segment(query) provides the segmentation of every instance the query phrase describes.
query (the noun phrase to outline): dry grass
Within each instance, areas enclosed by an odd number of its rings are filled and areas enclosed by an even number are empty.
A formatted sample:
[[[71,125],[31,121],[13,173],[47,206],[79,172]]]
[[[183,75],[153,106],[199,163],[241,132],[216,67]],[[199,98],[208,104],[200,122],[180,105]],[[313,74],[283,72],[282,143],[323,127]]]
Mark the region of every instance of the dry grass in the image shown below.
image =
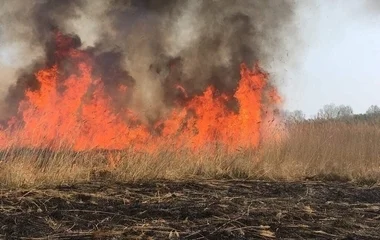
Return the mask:
[[[260,162],[258,166],[263,176],[276,179],[280,178],[290,180],[316,177],[317,178],[357,180],[380,180],[380,125],[372,122],[356,121],[314,121],[312,122],[302,123],[289,127],[289,138],[280,144],[274,144],[264,147],[260,156]]]
[[[137,153],[130,151],[97,151],[77,153],[64,151],[60,152],[50,152],[45,150],[9,149],[0,153],[0,184],[10,187],[46,185],[52,185],[73,182],[90,181],[96,178],[104,178],[117,181],[132,181],[156,179],[194,179],[217,178],[260,178],[280,180],[301,180],[307,178],[340,179],[364,181],[380,181],[380,125],[366,121],[322,121],[317,121],[296,124],[288,127],[288,135],[282,142],[266,142],[258,151],[242,150],[233,154],[201,152],[193,153],[186,151],[179,151],[175,152],[163,150],[156,154]]]

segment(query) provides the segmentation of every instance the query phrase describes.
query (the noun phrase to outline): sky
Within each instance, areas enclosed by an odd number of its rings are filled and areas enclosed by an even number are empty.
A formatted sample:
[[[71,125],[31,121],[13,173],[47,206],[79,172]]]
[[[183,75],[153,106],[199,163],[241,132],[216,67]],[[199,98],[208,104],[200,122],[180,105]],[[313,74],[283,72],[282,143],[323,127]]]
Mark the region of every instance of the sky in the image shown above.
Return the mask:
[[[298,35],[289,32],[288,41],[293,41],[297,44],[292,44],[286,59],[277,60],[274,69],[269,69],[276,80],[285,100],[285,108],[289,110],[301,110],[308,116],[314,115],[323,105],[333,103],[337,105],[343,104],[351,106],[355,113],[364,113],[371,104],[380,105],[380,26],[380,4],[369,5],[368,2],[378,3],[374,0],[297,0],[299,4],[296,13],[296,26]],[[18,62],[14,59],[17,54],[17,46],[10,45],[0,47],[0,70],[9,66],[11,62]]]
[[[300,51],[295,52],[297,63],[293,66],[283,66],[287,69],[284,83],[279,86],[285,96],[285,107],[290,110],[300,109],[308,116],[314,115],[323,105],[333,103],[337,105],[343,104],[351,106],[355,113],[364,113],[371,104],[380,105],[380,9],[371,9],[371,7],[380,7],[380,4],[369,5],[372,0],[337,0],[333,1],[321,0],[305,0],[298,12],[297,27],[301,37]]]

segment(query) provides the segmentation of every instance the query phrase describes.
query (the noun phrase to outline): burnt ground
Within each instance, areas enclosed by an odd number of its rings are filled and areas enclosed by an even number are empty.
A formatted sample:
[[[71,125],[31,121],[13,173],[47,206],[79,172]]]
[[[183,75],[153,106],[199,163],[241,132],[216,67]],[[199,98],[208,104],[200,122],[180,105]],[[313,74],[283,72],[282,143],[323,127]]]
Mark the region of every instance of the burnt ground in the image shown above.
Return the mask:
[[[338,182],[282,182],[215,180],[205,180],[196,182],[178,182],[160,181],[145,183],[115,183],[97,182],[62,186],[46,189],[20,190],[0,189],[0,239],[173,239],[244,239],[299,238],[336,239],[380,239],[380,187]]]

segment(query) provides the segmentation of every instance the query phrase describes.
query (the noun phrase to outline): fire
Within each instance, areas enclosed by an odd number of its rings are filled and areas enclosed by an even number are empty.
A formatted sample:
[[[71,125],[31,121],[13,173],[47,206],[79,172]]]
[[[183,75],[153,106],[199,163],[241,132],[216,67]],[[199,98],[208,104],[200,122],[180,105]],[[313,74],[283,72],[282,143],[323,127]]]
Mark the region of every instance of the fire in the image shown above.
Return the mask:
[[[198,150],[204,148],[213,149],[218,146],[230,151],[235,151],[242,148],[257,148],[262,140],[261,136],[263,123],[269,114],[268,111],[281,101],[277,92],[268,82],[268,76],[257,66],[252,70],[242,63],[240,71],[241,78],[234,94],[230,95],[218,92],[213,86],[208,87],[201,95],[189,98],[184,88],[178,84],[173,86],[173,90],[181,91],[186,98],[185,102],[177,103],[166,116],[149,125],[143,122],[138,112],[126,107],[122,109],[115,110],[112,99],[106,92],[102,79],[93,76],[93,64],[91,59],[84,51],[68,47],[70,44],[65,36],[57,34],[57,50],[55,54],[57,62],[61,59],[71,60],[77,67],[79,72],[62,79],[61,70],[58,63],[52,66],[40,70],[35,74],[40,86],[37,90],[26,90],[24,100],[19,104],[18,116],[13,117],[0,131],[0,148],[16,147],[60,149],[68,149],[78,151],[97,149],[117,150],[128,149],[150,152],[155,151],[164,146],[169,146],[173,149],[186,148],[193,150]],[[132,94],[133,88],[122,85],[118,88],[119,94]],[[234,108],[228,105],[233,101],[238,105]]]

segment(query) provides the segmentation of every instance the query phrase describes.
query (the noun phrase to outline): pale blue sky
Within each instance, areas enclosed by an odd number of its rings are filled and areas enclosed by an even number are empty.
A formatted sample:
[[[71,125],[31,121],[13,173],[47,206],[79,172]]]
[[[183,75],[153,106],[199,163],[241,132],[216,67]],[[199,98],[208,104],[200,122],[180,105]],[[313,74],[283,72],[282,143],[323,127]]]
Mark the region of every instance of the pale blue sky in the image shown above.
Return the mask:
[[[285,108],[292,110],[299,109],[304,111],[309,116],[315,114],[323,105],[331,103],[349,105],[353,107],[355,113],[365,112],[370,105],[380,103],[380,9],[370,11],[364,6],[366,2],[375,0],[297,0],[300,4],[297,13],[296,25],[302,42],[297,43],[297,51],[289,50],[288,59],[281,60],[280,64],[275,63],[276,72],[275,77],[286,100]],[[16,47],[10,47],[2,43],[0,47],[0,69],[4,69],[9,62],[19,62],[14,61],[18,56]],[[293,32],[288,37],[291,41]],[[298,61],[295,65],[293,59]]]
[[[380,104],[380,9],[369,11],[365,4],[367,0],[337,0],[333,1],[323,0],[317,1],[305,0],[301,9],[297,24],[304,45],[301,49],[297,65],[287,69],[285,82],[282,88],[286,98],[286,107],[292,109],[301,109],[308,115],[314,114],[325,104],[333,103],[349,105],[353,107],[355,113],[365,112],[371,104]]]

